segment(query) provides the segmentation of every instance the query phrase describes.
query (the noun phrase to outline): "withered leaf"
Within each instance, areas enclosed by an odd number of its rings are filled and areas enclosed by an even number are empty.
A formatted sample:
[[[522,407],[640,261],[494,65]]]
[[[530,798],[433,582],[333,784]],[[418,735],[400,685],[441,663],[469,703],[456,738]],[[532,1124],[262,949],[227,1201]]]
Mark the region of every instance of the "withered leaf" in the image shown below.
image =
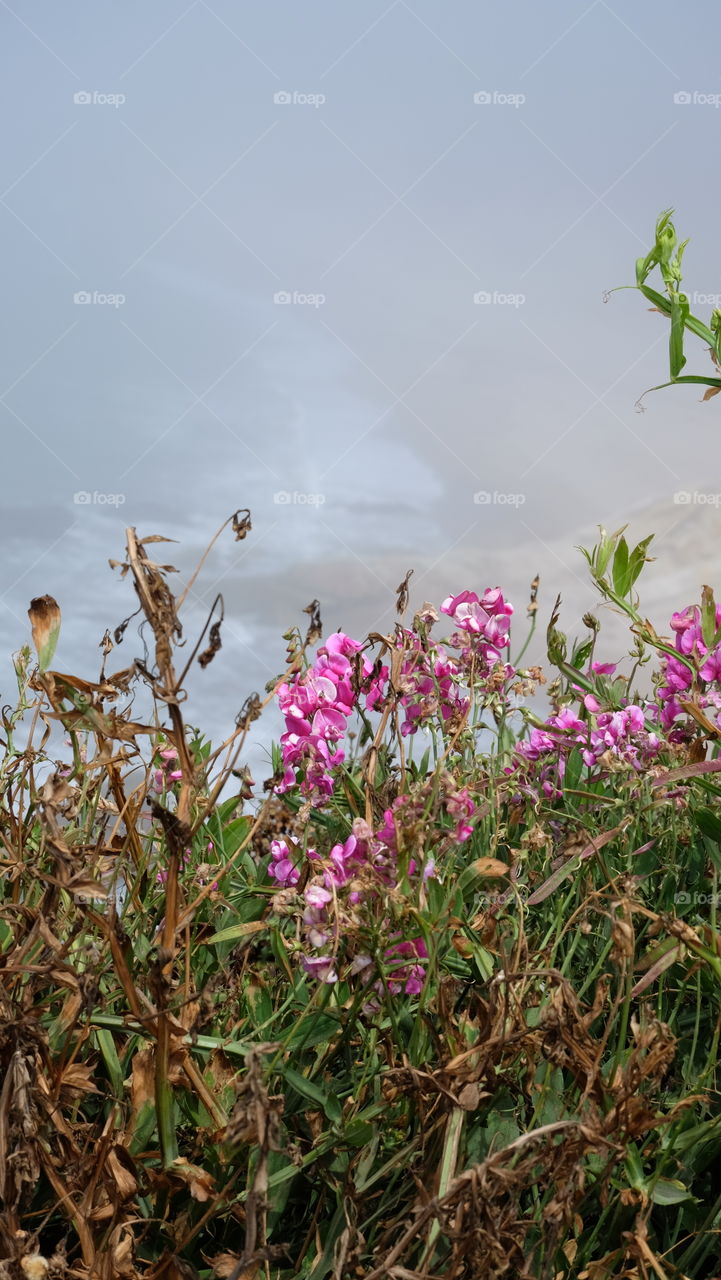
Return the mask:
[[[121,1144],[117,1143],[111,1147],[106,1159],[106,1165],[113,1178],[120,1202],[130,1199],[136,1194],[138,1187],[135,1164],[128,1152]]]
[[[154,1101],[155,1095],[155,1056],[153,1048],[149,1047],[135,1052],[132,1061],[131,1088],[131,1096],[134,1120],[144,1105],[147,1101]]]
[[[473,1111],[478,1109],[482,1096],[483,1096],[479,1087],[476,1083],[467,1083],[461,1090],[458,1096],[458,1103],[464,1110]]]
[[[93,1092],[98,1094],[99,1090],[92,1078],[93,1072],[92,1066],[86,1063],[76,1062],[67,1065],[64,1069],[60,1078],[61,1089],[68,1089],[84,1093]]]
[[[129,1280],[137,1275],[134,1264],[134,1240],[132,1231],[127,1224],[121,1223],[112,1230],[107,1255],[107,1262],[112,1269],[107,1272],[109,1280],[111,1276]]]
[[[322,636],[322,624],[320,612],[320,605],[318,599],[314,599],[304,608],[303,612],[309,615],[309,623],[305,641],[306,646],[311,646],[317,642]]]
[[[407,607],[409,598],[409,582],[414,570],[409,568],[403,580],[396,589],[396,609],[398,614],[402,615],[405,611]]]
[[[197,658],[198,663],[203,670],[208,666],[222,646],[220,630],[222,619],[213,623],[210,628],[207,647]]]
[[[222,1252],[207,1260],[213,1270],[214,1275],[220,1280],[226,1280],[235,1273],[238,1264],[240,1260],[240,1256],[229,1252]]]
[[[508,865],[497,859],[490,857],[481,857],[473,862],[472,866],[478,876],[492,877],[507,876],[509,869]]]
[[[209,1199],[214,1190],[214,1180],[212,1176],[199,1166],[188,1163],[180,1156],[173,1161],[172,1170],[187,1183],[191,1196],[196,1200],[202,1203]]]

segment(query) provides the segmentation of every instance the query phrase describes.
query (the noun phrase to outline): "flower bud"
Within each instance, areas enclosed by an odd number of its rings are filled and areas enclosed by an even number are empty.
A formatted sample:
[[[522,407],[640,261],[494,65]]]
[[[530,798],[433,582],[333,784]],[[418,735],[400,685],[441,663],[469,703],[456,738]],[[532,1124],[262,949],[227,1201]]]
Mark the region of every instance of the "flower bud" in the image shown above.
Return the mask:
[[[46,671],[50,664],[54,655],[58,640],[61,622],[61,614],[59,606],[53,597],[49,595],[32,599],[28,613],[32,627],[32,637],[38,656],[40,671]]]

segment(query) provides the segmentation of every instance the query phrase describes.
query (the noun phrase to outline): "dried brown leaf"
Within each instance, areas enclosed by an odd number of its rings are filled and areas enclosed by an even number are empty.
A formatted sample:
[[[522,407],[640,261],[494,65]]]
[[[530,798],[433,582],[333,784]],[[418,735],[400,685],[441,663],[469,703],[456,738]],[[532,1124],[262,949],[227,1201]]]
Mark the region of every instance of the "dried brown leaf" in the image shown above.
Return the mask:
[[[481,857],[473,862],[472,866],[477,875],[485,877],[496,877],[508,875],[509,870],[508,865],[497,859],[490,857]]]
[[[132,1060],[131,1087],[131,1095],[133,1114],[133,1121],[137,1121],[137,1116],[146,1102],[155,1100],[155,1053],[152,1047],[139,1050],[135,1053]],[[134,1130],[134,1122],[130,1131]]]
[[[482,1093],[478,1085],[474,1083],[469,1083],[462,1088],[458,1096],[458,1103],[464,1110],[471,1111],[477,1110],[483,1097],[488,1095]]]
[[[117,1191],[118,1199],[122,1202],[131,1198],[136,1194],[138,1187],[135,1164],[128,1152],[122,1145],[116,1143],[110,1148],[106,1160],[106,1167],[112,1176]]]
[[[220,1280],[226,1280],[235,1273],[241,1256],[228,1252],[222,1252],[207,1260],[212,1268],[214,1275]]]
[[[199,1166],[187,1162],[181,1156],[173,1161],[172,1170],[187,1183],[191,1196],[199,1202],[206,1202],[213,1193],[215,1189],[213,1177]]]

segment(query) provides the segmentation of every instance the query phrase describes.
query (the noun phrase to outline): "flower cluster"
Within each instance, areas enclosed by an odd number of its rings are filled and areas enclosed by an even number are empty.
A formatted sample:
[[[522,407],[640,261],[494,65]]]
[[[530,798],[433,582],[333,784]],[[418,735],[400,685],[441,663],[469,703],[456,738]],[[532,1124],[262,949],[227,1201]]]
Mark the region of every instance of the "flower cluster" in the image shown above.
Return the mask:
[[[701,708],[710,708],[717,725],[721,726],[721,645],[711,650],[704,640],[700,609],[697,605],[673,614],[669,625],[675,634],[675,648],[680,656],[663,655],[661,663],[662,681],[657,691],[660,707],[660,723],[665,729],[673,731],[669,735],[671,741],[681,740],[686,736],[683,729],[675,723],[684,713],[682,699],[691,697],[694,691],[696,704]],[[715,612],[716,629],[721,625],[721,606],[717,606]],[[691,666],[682,659],[691,660]]]
[[[500,588],[488,589],[480,599],[476,593],[467,590],[455,596],[450,596],[442,603],[441,610],[452,619],[458,629],[451,638],[451,646],[458,650],[461,661],[466,668],[482,675],[488,674],[500,663],[506,678],[511,678],[514,673],[512,668],[504,662],[503,651],[510,646],[510,619],[513,613],[513,605],[505,600]]]
[[[284,776],[277,789],[282,793],[296,786],[301,773],[301,790],[309,798],[317,802],[329,797],[333,791],[333,770],[344,761],[344,753],[339,744],[344,736],[348,720],[356,704],[356,696],[351,683],[352,669],[351,659],[362,649],[360,644],[342,632],[332,634],[325,646],[320,649],[312,666],[278,688],[278,701],[285,718],[286,730],[281,739]],[[364,673],[369,676],[372,670],[371,664],[364,660]]]
[[[657,709],[651,702],[644,707],[631,703],[612,711],[602,711],[596,696],[588,693],[582,700],[587,718],[581,718],[569,706],[548,718],[543,728],[533,728],[527,741],[517,743],[516,752],[521,762],[540,766],[534,770],[525,770],[530,787],[523,788],[532,795],[534,782],[548,799],[560,797],[559,785],[564,780],[569,753],[578,748],[584,764],[598,776],[611,768],[624,764],[639,771],[654,760],[663,743],[654,729],[648,729],[647,720],[654,720]],[[592,670],[609,675],[615,670],[615,665],[594,663]],[[514,773],[513,767],[506,772]]]
[[[291,836],[287,839],[296,847],[291,850],[286,839],[274,839],[271,843],[271,862],[268,868],[268,875],[275,879],[282,886],[294,887],[300,879],[300,870],[297,863],[297,848],[299,844],[297,837]]]
[[[443,773],[440,787],[426,784],[412,794],[401,793],[386,810],[376,832],[359,816],[346,839],[333,845],[324,857],[314,847],[303,852],[296,836],[272,841],[268,875],[290,894],[279,897],[279,905],[294,912],[295,896],[292,892],[301,880],[303,856],[307,860],[305,881],[301,893],[300,925],[303,937],[301,964],[308,974],[329,985],[338,981],[340,961],[348,978],[358,975],[363,986],[370,985],[379,998],[385,989],[393,993],[417,994],[424,982],[427,953],[421,939],[388,930],[388,903],[391,898],[401,907],[411,885],[420,891],[427,880],[436,875],[436,856],[470,838],[477,808],[468,788],[459,788],[449,773]],[[380,936],[388,940],[382,952],[382,965],[388,976],[384,987],[381,977],[372,983],[375,967],[368,951],[370,938]]]
[[[471,702],[465,684],[489,678],[491,690],[502,689],[515,673],[503,656],[510,643],[510,620],[514,607],[504,599],[501,588],[488,589],[481,598],[471,590],[447,598],[440,608],[457,626],[449,642],[452,652],[429,641],[429,631],[440,615],[429,605],[424,605],[414,621],[414,630],[398,627],[394,644],[403,651],[394,691],[405,714],[400,728],[404,738],[431,722],[460,724]],[[360,656],[361,645],[343,632],[337,632],[318,651],[314,664],[279,687],[278,702],[286,721],[281,746],[284,774],[277,788],[280,794],[297,786],[312,803],[321,804],[333,794],[334,772],[345,759],[342,744],[349,718],[359,703],[357,689],[364,691],[366,711],[376,711],[389,694],[389,667]],[[354,659],[357,664],[357,684],[352,683]]]
[[[444,723],[462,717],[468,708],[469,700],[463,693],[461,686],[462,672],[458,663],[438,645],[427,649],[413,631],[401,629],[396,643],[405,653],[399,676],[400,704],[406,713],[401,725],[403,737],[416,733],[419,728],[439,718]]]
[[[160,762],[153,775],[152,788],[157,794],[161,794],[167,787],[182,779],[182,772],[179,767],[179,760],[177,751],[172,747],[167,747],[158,752]]]
[[[313,848],[305,850],[309,877],[302,891],[301,924],[304,938],[301,962],[305,972],[322,983],[332,984],[338,981],[338,959],[348,960],[347,971],[349,977],[359,975],[362,985],[370,985],[375,967],[363,941],[378,909],[383,909],[384,893],[397,887],[398,873],[393,810],[387,810],[385,827],[376,836],[364,820],[356,817],[350,835],[342,842],[336,843],[324,858]],[[389,971],[388,989],[394,993],[418,994],[425,978],[423,962],[427,955],[422,939],[405,940],[396,933],[390,936],[382,958]],[[268,873],[280,886],[293,890],[301,877],[299,841],[291,836],[290,841],[278,840],[272,842]],[[424,878],[433,873],[433,859],[428,859],[423,871]],[[373,987],[378,996],[384,989],[379,978]],[[417,865],[413,860],[408,874],[414,874]]]

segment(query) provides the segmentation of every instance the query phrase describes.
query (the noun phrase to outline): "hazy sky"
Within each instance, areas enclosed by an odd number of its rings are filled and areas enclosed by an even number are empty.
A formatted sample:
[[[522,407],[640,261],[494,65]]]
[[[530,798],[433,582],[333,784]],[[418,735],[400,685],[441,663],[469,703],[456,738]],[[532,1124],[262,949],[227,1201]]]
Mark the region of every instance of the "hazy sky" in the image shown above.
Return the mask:
[[[48,591],[61,601],[65,625],[56,665],[94,674],[99,637],[133,608],[130,593],[106,565],[122,553],[125,525],[179,539],[167,556],[185,570],[232,509],[250,506],[255,530],[243,544],[222,543],[191,600],[189,632],[218,588],[225,593],[228,618],[223,654],[195,686],[194,710],[203,719],[202,683],[214,727],[225,727],[251,688],[262,686],[283,660],[279,634],[319,595],[328,625],[367,629],[378,623],[407,567],[421,571],[441,564],[448,590],[497,584],[493,554],[516,545],[573,544],[580,526],[611,521],[645,502],[671,501],[675,490],[719,486],[717,401],[702,406],[694,389],[661,392],[636,413],[638,394],[667,376],[666,327],[632,291],[602,302],[603,290],[633,281],[634,260],[650,246],[656,214],[674,204],[680,233],[693,236],[685,261],[688,291],[721,293],[717,246],[719,138],[719,11],[714,3],[511,3],[365,0],[361,3],[104,0],[0,0],[4,129],[0,213],[4,253],[0,370],[3,476],[0,649],[5,655],[26,640],[28,599]],[[478,560],[478,581],[457,581],[457,566]],[[689,368],[704,372],[708,358],[699,344]],[[130,635],[117,666],[140,650]]]

